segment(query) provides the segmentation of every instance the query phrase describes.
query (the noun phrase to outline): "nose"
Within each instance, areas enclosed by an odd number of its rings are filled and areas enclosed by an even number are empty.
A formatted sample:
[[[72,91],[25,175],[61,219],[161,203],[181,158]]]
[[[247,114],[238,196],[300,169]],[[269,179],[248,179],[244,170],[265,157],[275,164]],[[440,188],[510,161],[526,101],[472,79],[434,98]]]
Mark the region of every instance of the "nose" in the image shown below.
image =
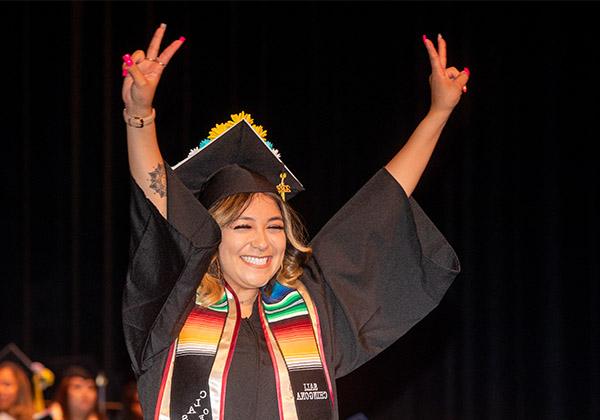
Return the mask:
[[[266,234],[262,229],[258,229],[254,237],[251,242],[251,246],[256,249],[261,251],[265,251],[267,249],[268,245]]]

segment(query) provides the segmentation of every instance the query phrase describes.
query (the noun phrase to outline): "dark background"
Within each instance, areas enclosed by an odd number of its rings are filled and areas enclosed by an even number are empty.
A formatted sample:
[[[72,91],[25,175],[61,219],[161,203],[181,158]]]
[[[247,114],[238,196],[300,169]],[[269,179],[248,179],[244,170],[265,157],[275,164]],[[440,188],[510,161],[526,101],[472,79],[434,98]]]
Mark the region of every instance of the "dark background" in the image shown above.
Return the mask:
[[[188,39],[166,70],[155,103],[159,136],[165,160],[175,165],[218,123],[244,109],[269,131],[268,137],[282,153],[284,161],[308,189],[291,203],[303,215],[311,237],[372,174],[395,154],[427,111],[429,62],[420,38],[423,33],[433,40],[440,31],[448,41],[448,64],[471,69],[468,93],[462,98],[414,195],[459,254],[463,270],[438,308],[387,351],[340,381],[339,404],[343,418],[360,411],[372,419],[591,419],[600,417],[600,372],[598,180],[597,150],[600,90],[599,44],[596,4],[571,2],[367,2],[2,2],[2,147],[2,269],[0,347],[11,342],[58,373],[66,364],[76,361],[108,373],[110,399],[118,399],[121,384],[131,375],[120,324],[120,299],[127,266],[128,240],[128,173],[120,91],[122,55],[146,46],[156,25],[166,21],[168,41],[183,35]]]

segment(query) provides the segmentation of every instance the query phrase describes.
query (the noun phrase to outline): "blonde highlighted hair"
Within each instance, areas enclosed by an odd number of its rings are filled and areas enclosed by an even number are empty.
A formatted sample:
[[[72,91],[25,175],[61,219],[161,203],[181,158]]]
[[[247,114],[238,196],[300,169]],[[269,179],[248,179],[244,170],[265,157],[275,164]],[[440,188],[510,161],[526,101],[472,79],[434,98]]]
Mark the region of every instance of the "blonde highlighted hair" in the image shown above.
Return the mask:
[[[0,370],[6,369],[12,372],[17,384],[17,396],[15,401],[12,406],[8,407],[7,412],[8,415],[17,420],[32,420],[34,413],[34,409],[32,397],[32,388],[30,379],[22,368],[15,363],[10,361],[0,362]]]
[[[281,212],[284,224],[284,230],[286,237],[286,248],[281,269],[275,278],[278,282],[288,287],[294,288],[296,283],[303,272],[303,264],[308,260],[312,253],[312,249],[305,244],[306,236],[304,227],[295,211],[276,194],[272,193],[238,193],[219,200],[210,207],[209,212],[221,228],[225,227],[236,220],[246,209],[257,194],[262,194],[273,199]],[[208,269],[202,279],[198,288],[197,301],[201,306],[207,307],[219,301],[225,291],[217,253],[213,255]]]

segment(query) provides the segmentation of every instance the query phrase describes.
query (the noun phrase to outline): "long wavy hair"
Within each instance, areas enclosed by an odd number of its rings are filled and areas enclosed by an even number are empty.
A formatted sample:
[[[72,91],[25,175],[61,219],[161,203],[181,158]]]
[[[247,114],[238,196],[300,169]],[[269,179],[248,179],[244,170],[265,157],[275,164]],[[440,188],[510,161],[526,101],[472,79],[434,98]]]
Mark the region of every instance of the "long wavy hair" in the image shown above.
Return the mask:
[[[33,416],[34,412],[32,397],[32,389],[30,380],[23,369],[13,362],[8,361],[0,362],[0,370],[7,369],[13,373],[17,383],[17,397],[15,402],[12,406],[8,408],[7,413],[11,416],[18,420],[31,420]]]
[[[236,220],[250,204],[255,195],[262,194],[273,199],[281,212],[284,224],[284,230],[286,237],[286,247],[281,269],[275,277],[277,281],[288,287],[294,288],[297,281],[303,272],[303,265],[311,257],[312,249],[306,245],[306,231],[297,213],[275,193],[238,193],[219,200],[209,208],[209,212],[221,228],[225,227]],[[207,307],[219,301],[224,292],[224,283],[218,259],[218,251],[213,255],[208,269],[200,283],[197,302],[202,306]]]

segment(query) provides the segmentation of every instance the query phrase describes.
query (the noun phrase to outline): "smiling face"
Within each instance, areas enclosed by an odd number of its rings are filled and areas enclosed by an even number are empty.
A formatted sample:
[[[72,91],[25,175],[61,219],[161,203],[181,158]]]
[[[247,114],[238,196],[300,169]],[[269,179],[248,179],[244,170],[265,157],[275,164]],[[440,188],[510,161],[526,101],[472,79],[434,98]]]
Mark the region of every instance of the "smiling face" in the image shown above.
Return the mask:
[[[218,251],[218,256],[224,278],[238,296],[249,291],[253,291],[265,285],[278,271],[281,267],[286,247],[286,237],[282,215],[278,206],[274,199],[263,194],[255,194],[246,209],[231,223],[222,227],[222,238]]]

